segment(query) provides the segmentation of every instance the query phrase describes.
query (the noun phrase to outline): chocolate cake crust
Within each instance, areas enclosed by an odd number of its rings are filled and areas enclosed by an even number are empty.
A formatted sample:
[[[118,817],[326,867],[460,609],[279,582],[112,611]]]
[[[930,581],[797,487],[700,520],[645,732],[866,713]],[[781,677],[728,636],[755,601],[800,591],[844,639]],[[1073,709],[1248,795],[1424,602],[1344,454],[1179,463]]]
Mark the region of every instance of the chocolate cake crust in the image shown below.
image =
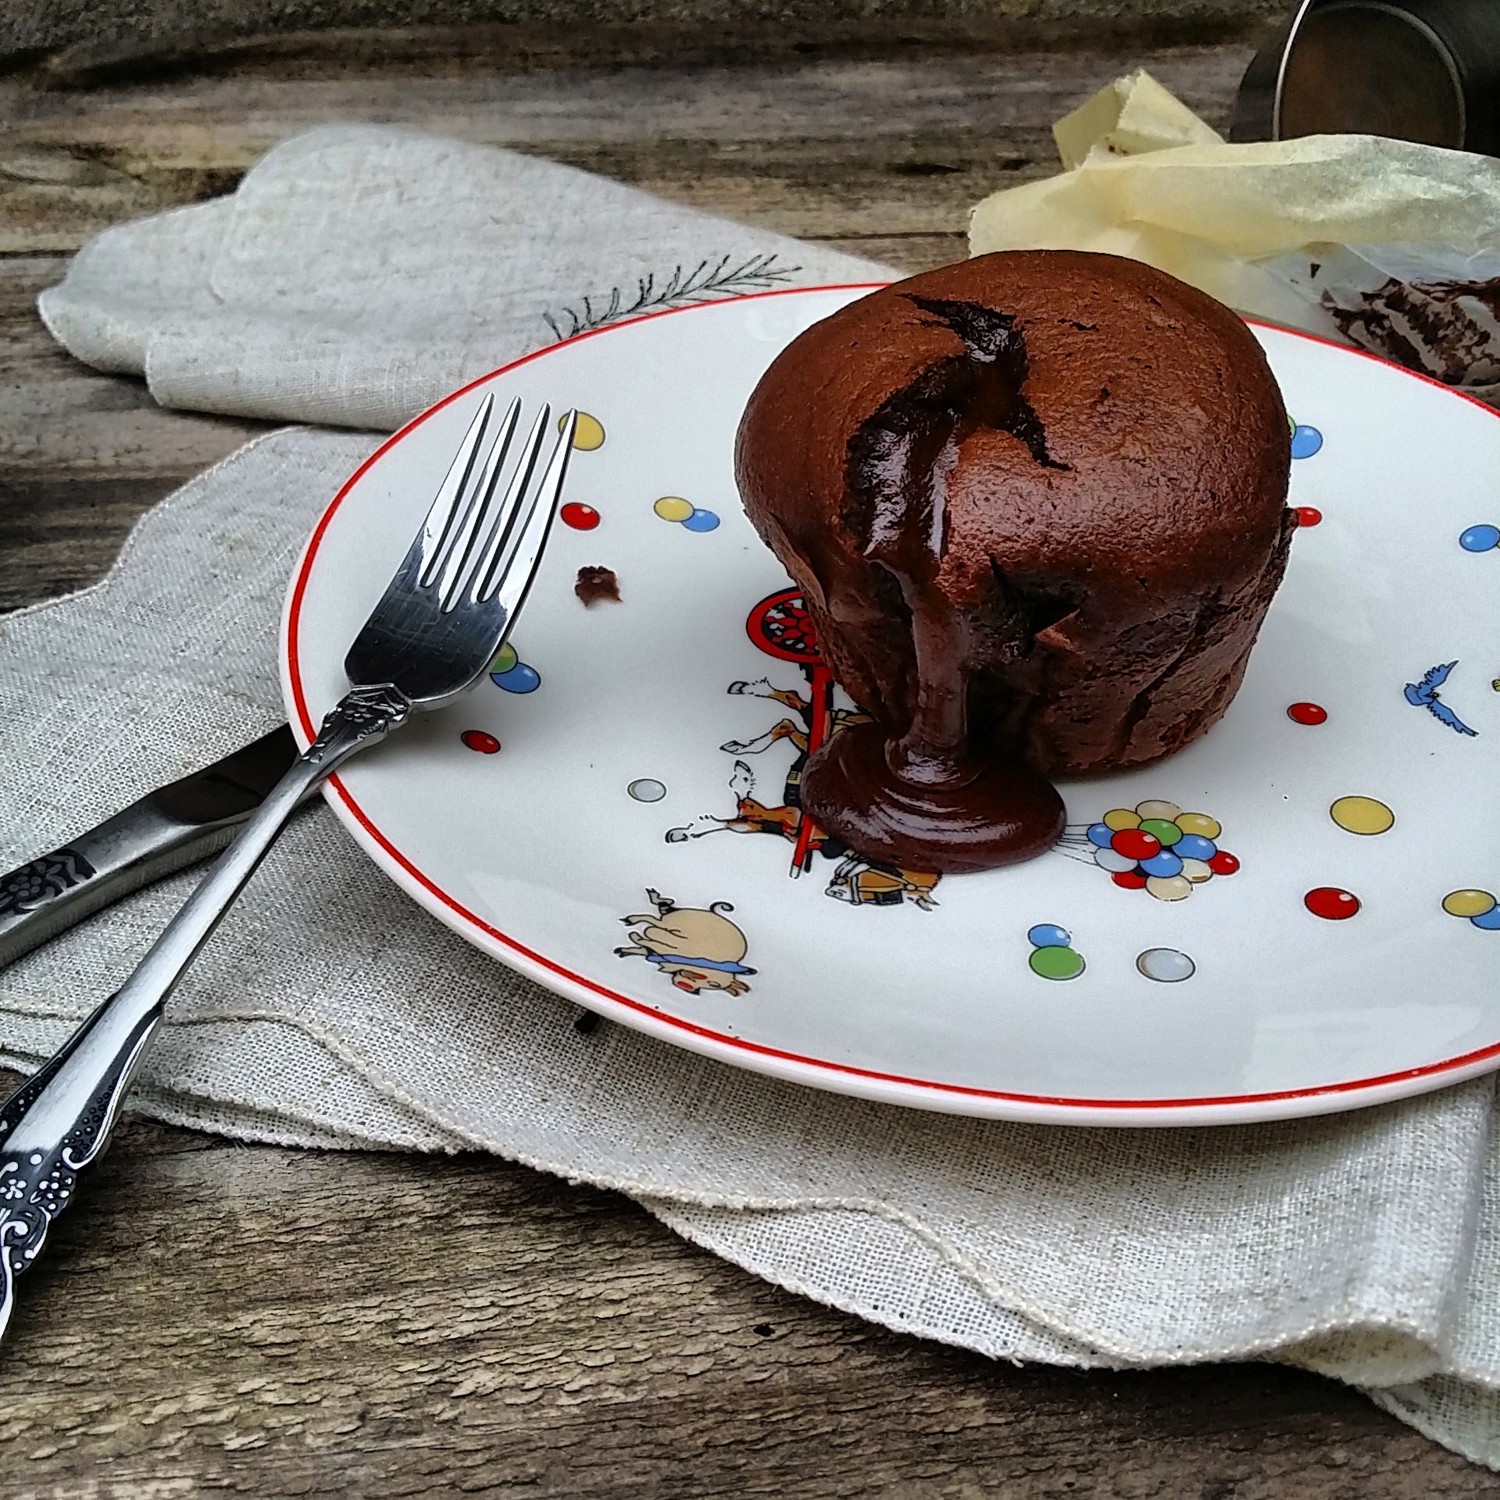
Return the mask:
[[[996,766],[1048,776],[1105,772],[1167,756],[1210,728],[1231,701],[1284,566],[1294,518],[1285,505],[1290,456],[1287,415],[1260,346],[1238,316],[1200,292],[1136,261],[1078,252],[1022,252],[988,255],[899,282],[852,303],[800,335],[773,363],[749,401],[736,442],[736,474],[749,517],[801,587],[833,673],[886,735],[892,772],[906,785],[953,786]],[[819,759],[808,766],[807,789],[817,797]]]

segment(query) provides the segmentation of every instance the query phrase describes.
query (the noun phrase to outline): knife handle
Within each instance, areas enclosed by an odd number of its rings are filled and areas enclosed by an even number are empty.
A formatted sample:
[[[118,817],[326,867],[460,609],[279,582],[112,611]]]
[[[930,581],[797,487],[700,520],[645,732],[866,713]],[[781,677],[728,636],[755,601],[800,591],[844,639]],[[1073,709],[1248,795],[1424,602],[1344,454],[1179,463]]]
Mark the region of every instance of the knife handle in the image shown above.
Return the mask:
[[[0,876],[0,967],[130,892],[205,859],[225,848],[296,758],[298,750],[289,727],[283,725],[211,765],[151,791],[130,806],[61,847]]]
[[[67,845],[24,864],[0,877],[0,968],[121,897],[202,860],[226,847],[251,811],[205,825],[177,821],[151,805],[149,799],[133,805]]]

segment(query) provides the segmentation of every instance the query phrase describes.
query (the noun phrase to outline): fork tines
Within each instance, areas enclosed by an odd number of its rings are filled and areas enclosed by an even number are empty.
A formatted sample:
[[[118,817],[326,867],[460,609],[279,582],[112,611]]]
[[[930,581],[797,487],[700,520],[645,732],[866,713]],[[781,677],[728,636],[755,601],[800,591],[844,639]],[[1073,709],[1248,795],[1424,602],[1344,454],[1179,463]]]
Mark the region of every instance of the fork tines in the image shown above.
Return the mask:
[[[507,618],[512,617],[523,601],[548,534],[563,486],[577,414],[569,411],[560,423],[561,432],[541,483],[533,488],[531,482],[552,408],[544,402],[522,447],[503,495],[496,495],[520,415],[520,399],[512,399],[480,463],[479,458],[494,407],[492,392],[483,399],[437,493],[419,538],[420,554],[419,588],[436,587],[440,611],[448,614],[464,599],[485,604],[505,589],[499,600]]]

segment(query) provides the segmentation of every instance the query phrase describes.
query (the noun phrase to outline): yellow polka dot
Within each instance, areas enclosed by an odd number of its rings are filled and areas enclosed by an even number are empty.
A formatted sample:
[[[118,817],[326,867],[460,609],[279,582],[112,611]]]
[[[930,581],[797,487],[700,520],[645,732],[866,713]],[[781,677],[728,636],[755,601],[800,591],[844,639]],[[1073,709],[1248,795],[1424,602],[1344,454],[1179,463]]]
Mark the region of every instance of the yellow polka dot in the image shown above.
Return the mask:
[[[1443,910],[1452,916],[1466,918],[1484,915],[1493,909],[1497,904],[1495,896],[1486,891],[1475,889],[1461,889],[1449,893],[1442,901]]]
[[[1102,820],[1105,826],[1116,832],[1140,827],[1141,817],[1134,811],[1122,808],[1118,808],[1107,811]]]
[[[1180,874],[1168,877],[1156,876],[1148,878],[1146,888],[1149,894],[1159,900],[1166,902],[1173,902],[1183,899],[1191,894],[1191,882]]]
[[[1222,831],[1222,827],[1216,819],[1202,813],[1180,813],[1173,819],[1184,833],[1193,834],[1210,839],[1216,839]]]
[[[597,418],[588,413],[579,410],[572,442],[573,449],[585,451],[595,450],[602,446],[605,440],[604,428]],[[566,421],[566,416],[559,419],[558,428],[560,432]]]
[[[1336,800],[1330,807],[1330,815],[1335,824],[1347,831],[1361,835],[1376,835],[1386,832],[1394,825],[1395,815],[1387,805],[1375,799],[1363,796],[1345,796]]]
[[[1180,873],[1191,883],[1196,884],[1209,880],[1212,875],[1212,870],[1206,862],[1193,858],[1187,858],[1182,861],[1182,869]]]
[[[655,514],[662,519],[671,522],[682,522],[692,515],[694,506],[684,498],[673,496],[665,496],[656,500],[653,507]]]
[[[1142,821],[1150,819],[1174,820],[1182,809],[1177,805],[1163,800],[1147,800],[1137,805],[1135,810]]]

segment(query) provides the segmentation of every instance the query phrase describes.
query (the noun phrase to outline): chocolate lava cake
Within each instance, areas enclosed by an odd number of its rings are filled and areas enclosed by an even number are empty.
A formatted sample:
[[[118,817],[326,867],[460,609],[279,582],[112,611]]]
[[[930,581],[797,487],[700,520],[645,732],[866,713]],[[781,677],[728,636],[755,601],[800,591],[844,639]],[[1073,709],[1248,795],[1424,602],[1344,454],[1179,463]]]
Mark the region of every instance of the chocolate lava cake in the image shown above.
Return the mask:
[[[1210,728],[1231,702],[1284,567],[1295,519],[1287,507],[1289,425],[1277,385],[1256,338],[1232,311],[1195,289],[1137,261],[1089,253],[1034,251],[990,254],[898,282],[855,301],[798,336],[771,365],[750,399],[737,434],[736,477],[750,519],[801,588],[832,672],[874,722],[840,732],[810,760],[803,782],[804,807],[859,854],[912,869],[958,872],[1009,863],[1044,852],[1062,831],[1063,803],[1048,779],[1116,771],[1171,755]]]

